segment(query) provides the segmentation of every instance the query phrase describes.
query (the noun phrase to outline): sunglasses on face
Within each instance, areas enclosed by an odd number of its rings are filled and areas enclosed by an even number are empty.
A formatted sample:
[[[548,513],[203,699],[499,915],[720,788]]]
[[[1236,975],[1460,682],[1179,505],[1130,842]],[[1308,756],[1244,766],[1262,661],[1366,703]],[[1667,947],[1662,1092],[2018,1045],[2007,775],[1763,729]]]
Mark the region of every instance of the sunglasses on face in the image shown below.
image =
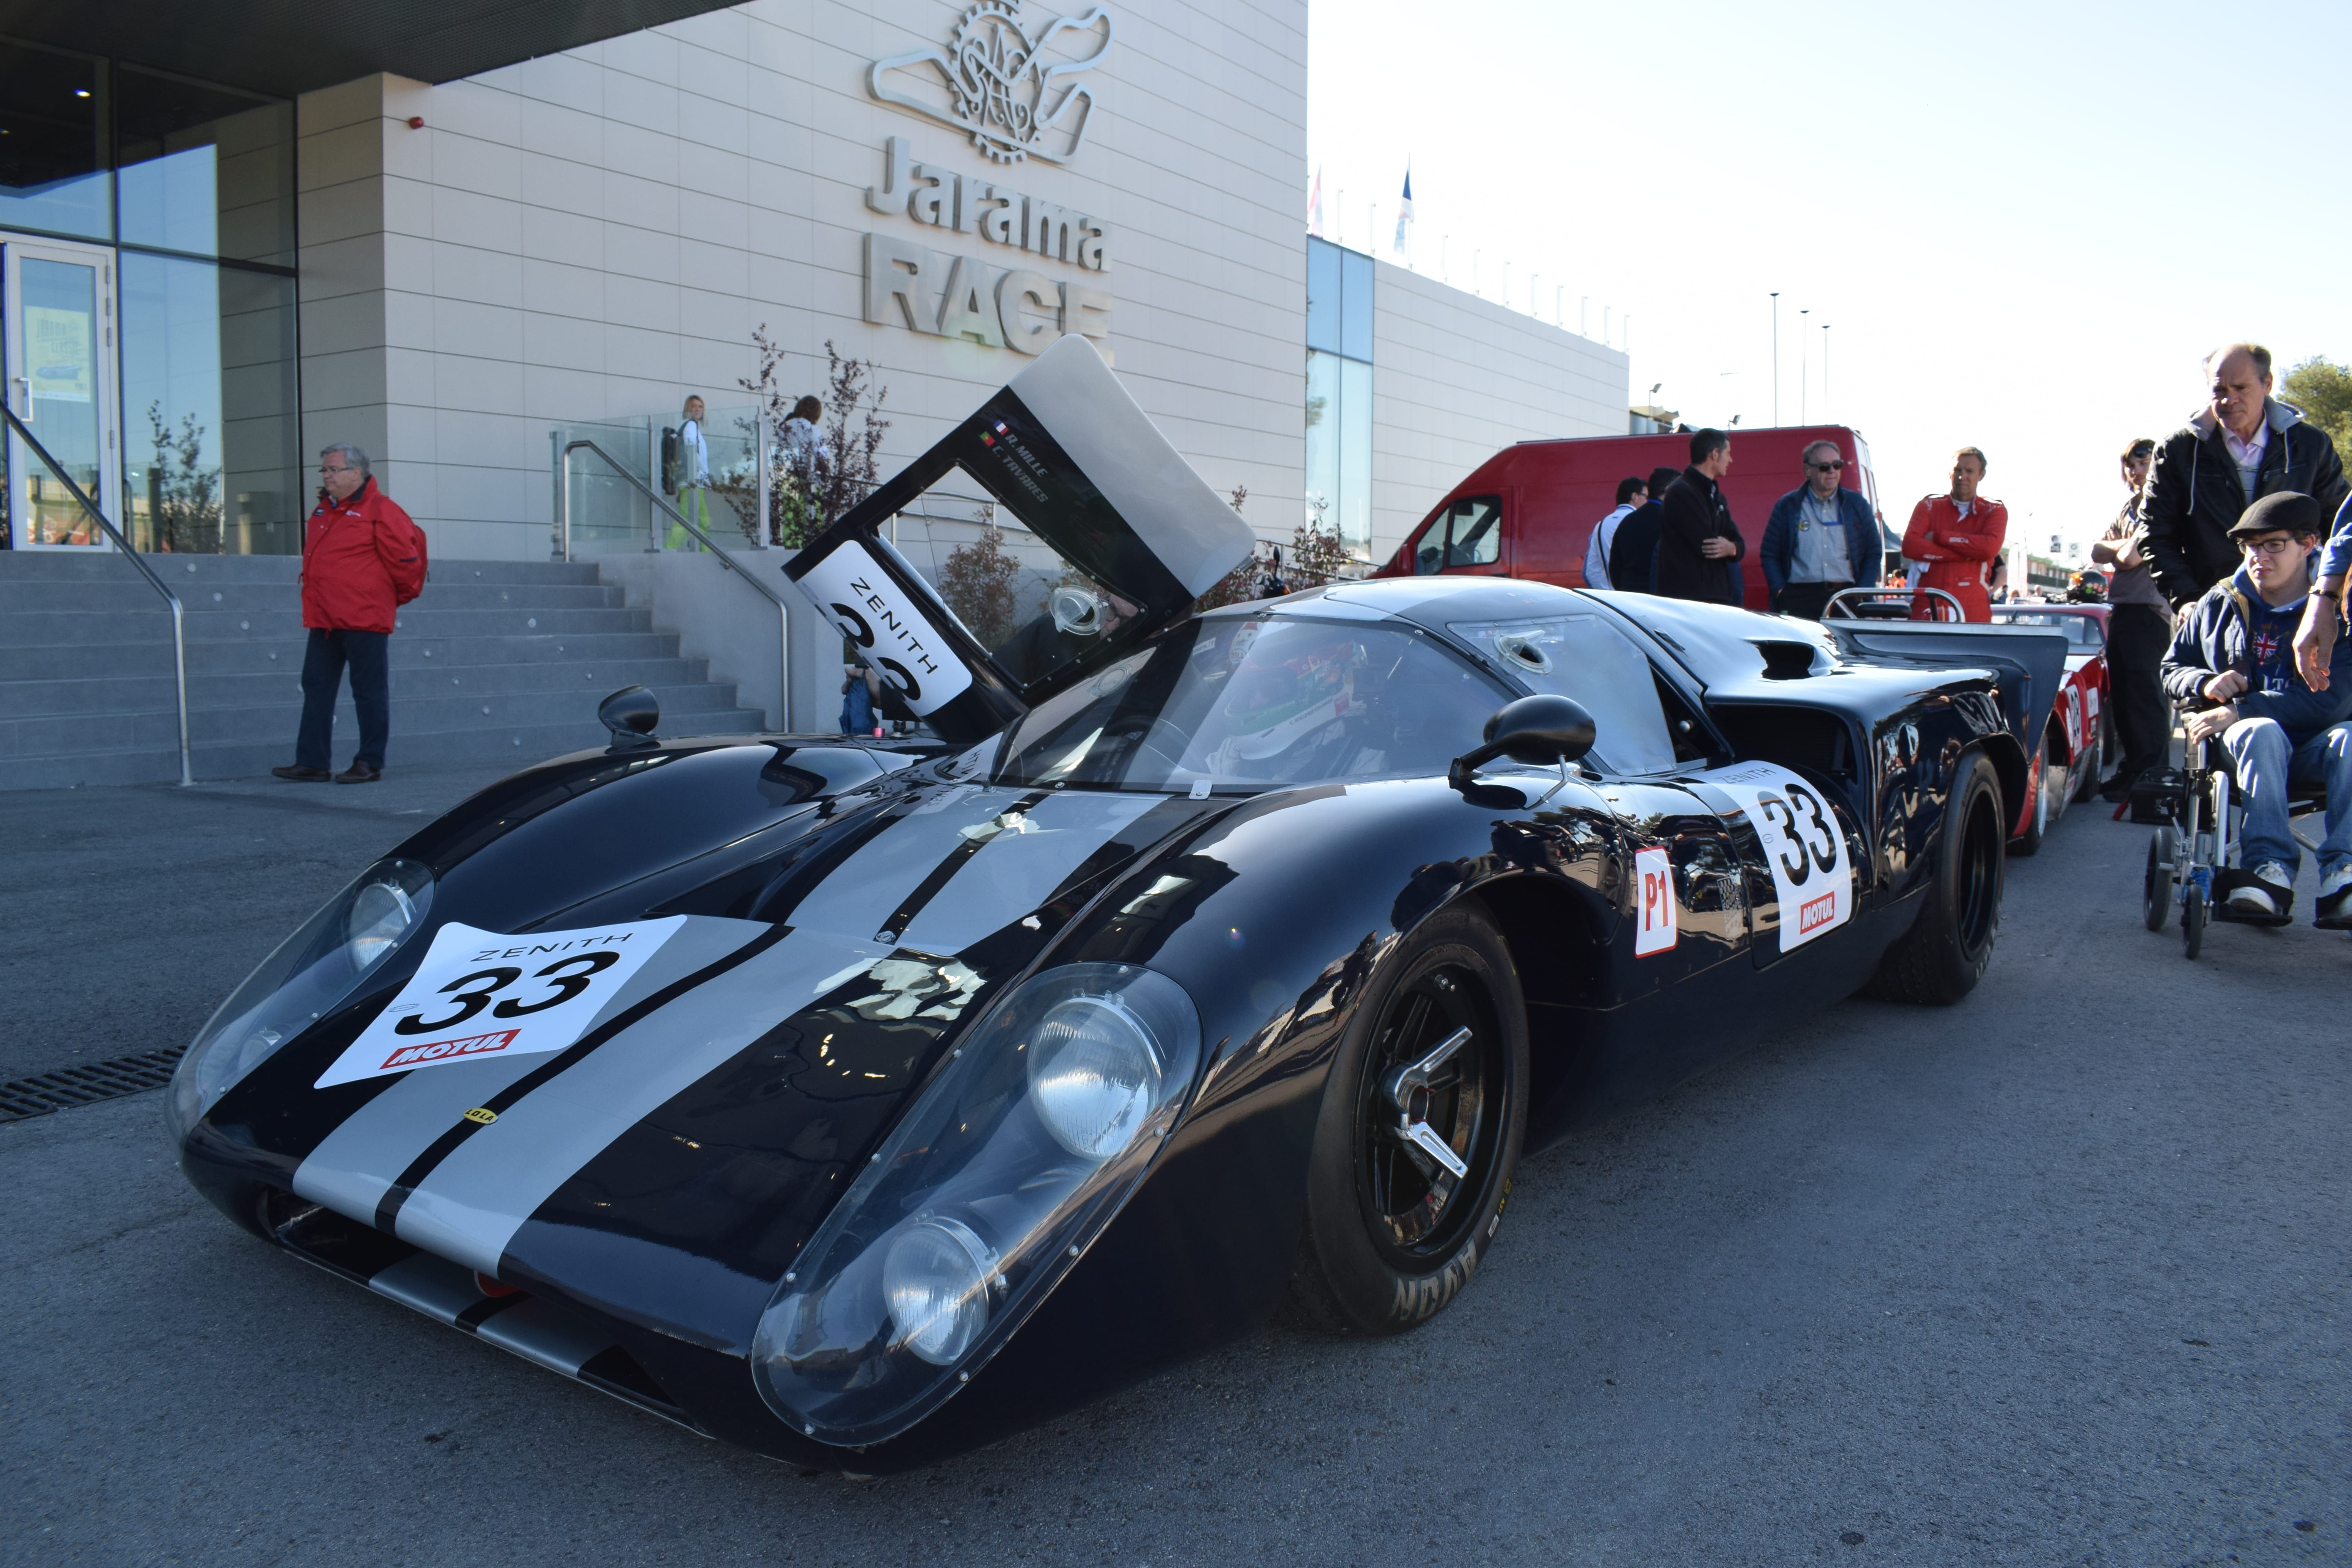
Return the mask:
[[[1840,471],[1846,466],[1843,459],[1826,462],[1813,463],[1807,465],[1811,468],[1817,471]]]

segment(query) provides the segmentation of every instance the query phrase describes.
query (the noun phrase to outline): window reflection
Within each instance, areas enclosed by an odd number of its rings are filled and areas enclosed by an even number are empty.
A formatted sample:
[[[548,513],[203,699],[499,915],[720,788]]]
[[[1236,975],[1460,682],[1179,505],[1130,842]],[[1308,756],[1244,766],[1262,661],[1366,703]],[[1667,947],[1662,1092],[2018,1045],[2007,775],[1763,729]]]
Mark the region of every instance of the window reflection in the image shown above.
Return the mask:
[[[106,170],[103,110],[107,100],[100,61],[35,46],[0,39],[0,225],[103,240],[111,237],[110,190]]]
[[[121,237],[124,242],[240,259],[292,265],[291,106],[124,66],[121,68],[117,121]]]

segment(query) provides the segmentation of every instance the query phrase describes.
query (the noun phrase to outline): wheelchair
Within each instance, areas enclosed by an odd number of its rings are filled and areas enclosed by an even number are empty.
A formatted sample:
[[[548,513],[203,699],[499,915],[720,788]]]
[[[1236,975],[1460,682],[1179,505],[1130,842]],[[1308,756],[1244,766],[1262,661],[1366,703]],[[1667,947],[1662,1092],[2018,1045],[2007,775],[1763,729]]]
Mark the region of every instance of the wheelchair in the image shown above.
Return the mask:
[[[2150,932],[2165,931],[2178,910],[2185,958],[2199,958],[2209,925],[2213,921],[2263,926],[2291,924],[2292,913],[2264,916],[2231,911],[2226,902],[2230,891],[2251,879],[2251,869],[2234,866],[2244,812],[2237,795],[2232,760],[2218,736],[2192,747],[2185,739],[2186,706],[2175,704],[2175,735],[2184,746],[2185,768],[2159,767],[2135,782],[2129,805],[2134,822],[2157,822],[2148,848],[2143,894],[2144,924]],[[2316,853],[2320,840],[2306,831],[2326,805],[2325,792],[2307,786],[2289,790],[2289,829],[2306,851]]]

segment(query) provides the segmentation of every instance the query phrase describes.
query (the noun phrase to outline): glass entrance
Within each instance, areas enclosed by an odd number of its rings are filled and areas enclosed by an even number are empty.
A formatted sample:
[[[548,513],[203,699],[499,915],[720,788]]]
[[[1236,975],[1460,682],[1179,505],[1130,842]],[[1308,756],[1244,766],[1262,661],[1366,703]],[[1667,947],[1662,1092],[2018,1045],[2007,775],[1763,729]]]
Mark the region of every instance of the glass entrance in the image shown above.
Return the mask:
[[[0,245],[0,347],[4,347],[7,405],[69,477],[111,520],[120,518],[118,404],[115,384],[116,278],[114,254],[108,248],[14,238]],[[48,468],[10,429],[6,457],[6,521],[13,548],[106,547],[105,536]]]

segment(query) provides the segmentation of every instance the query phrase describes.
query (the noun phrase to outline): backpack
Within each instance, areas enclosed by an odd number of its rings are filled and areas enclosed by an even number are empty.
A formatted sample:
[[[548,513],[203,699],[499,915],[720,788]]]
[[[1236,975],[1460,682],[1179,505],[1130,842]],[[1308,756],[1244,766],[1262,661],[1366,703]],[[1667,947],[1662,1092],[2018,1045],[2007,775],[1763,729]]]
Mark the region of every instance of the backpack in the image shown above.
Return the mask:
[[[427,542],[424,531],[410,521],[405,526],[415,554],[407,560],[387,563],[397,605],[405,605],[418,597],[425,582],[429,567]]]
[[[665,427],[661,435],[660,456],[660,485],[665,492],[673,496],[678,493],[682,461],[679,432],[676,428]]]

